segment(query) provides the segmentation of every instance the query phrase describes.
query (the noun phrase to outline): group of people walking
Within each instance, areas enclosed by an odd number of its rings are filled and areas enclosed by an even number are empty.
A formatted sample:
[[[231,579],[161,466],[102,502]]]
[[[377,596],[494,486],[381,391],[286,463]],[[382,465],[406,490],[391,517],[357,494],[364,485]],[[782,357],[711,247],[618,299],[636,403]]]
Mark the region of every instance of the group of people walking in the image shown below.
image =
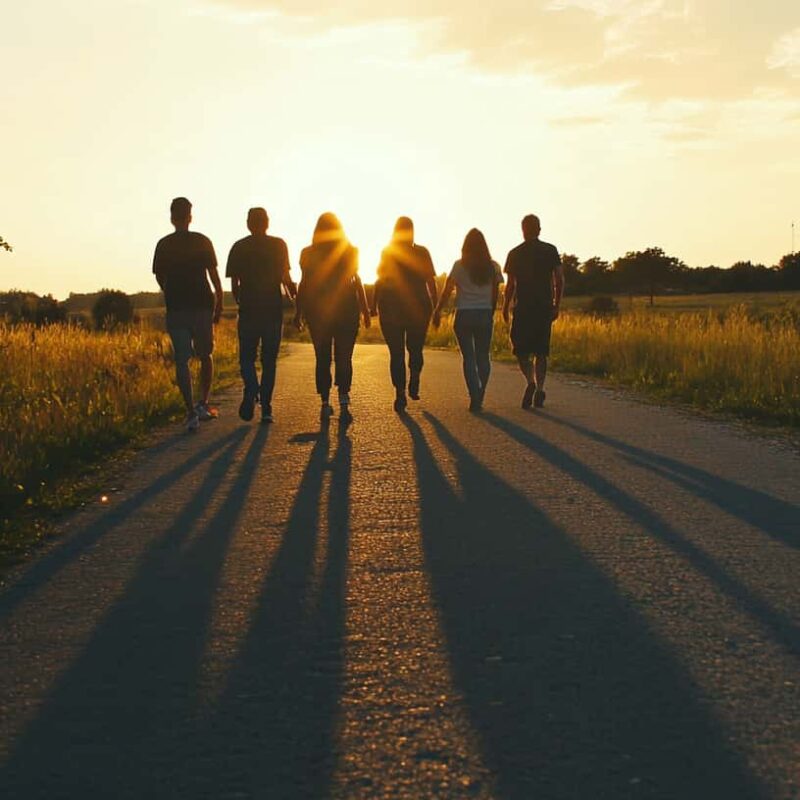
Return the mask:
[[[369,328],[377,315],[390,355],[390,373],[395,392],[394,410],[402,414],[410,400],[419,400],[424,344],[429,325],[439,326],[443,309],[455,291],[455,332],[461,352],[470,411],[481,411],[490,374],[493,322],[504,274],[492,257],[484,236],[477,228],[469,231],[440,295],[437,290],[436,274],[429,250],[415,242],[413,221],[407,217],[398,218],[390,242],[381,254],[371,303],[358,274],[358,250],[349,241],[337,216],[327,211],[319,217],[309,246],[300,255],[301,280],[298,286],[292,281],[286,241],[268,234],[269,218],[264,208],[251,208],[246,219],[250,235],[233,244],[225,269],[238,307],[239,361],[244,388],[238,415],[245,421],[252,420],[260,403],[262,423],[273,422],[272,402],[283,323],[283,291],[295,304],[294,323],[298,329],[308,326],[316,358],[315,380],[323,419],[332,416],[331,391],[335,384],[341,413],[348,414],[353,373],[352,356],[360,324]],[[170,208],[174,232],[158,241],[152,269],[165,296],[167,328],[173,344],[177,383],[186,406],[186,428],[195,431],[201,422],[218,416],[209,401],[213,375],[213,326],[223,314],[223,290],[213,245],[206,236],[190,230],[192,206],[187,198],[174,198]],[[522,220],[523,242],[509,253],[504,267],[507,278],[502,313],[509,326],[513,350],[526,381],[521,407],[542,407],[552,323],[558,316],[565,281],[557,248],[540,240],[540,221],[532,214]],[[194,352],[200,362],[200,398],[194,401],[189,361]],[[261,376],[255,370],[260,350]]]

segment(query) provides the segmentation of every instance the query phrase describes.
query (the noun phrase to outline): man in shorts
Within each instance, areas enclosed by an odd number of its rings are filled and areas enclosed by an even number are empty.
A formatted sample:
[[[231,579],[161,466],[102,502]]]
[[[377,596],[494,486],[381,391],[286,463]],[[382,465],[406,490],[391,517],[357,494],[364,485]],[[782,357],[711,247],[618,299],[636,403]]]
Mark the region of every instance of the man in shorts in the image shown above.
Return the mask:
[[[267,235],[269,220],[266,209],[250,208],[247,219],[247,226],[251,234],[232,245],[227,261],[226,276],[231,278],[232,292],[239,307],[238,331],[240,368],[244,386],[243,396],[238,415],[247,422],[253,419],[256,401],[261,400],[261,423],[271,423],[273,419],[271,402],[275,383],[277,359],[282,335],[283,311],[282,285],[290,297],[295,298],[296,288],[290,276],[290,267],[287,246],[283,239]],[[261,378],[259,383],[255,363],[259,348],[261,352]]]
[[[522,221],[524,242],[510,251],[506,260],[505,271],[508,277],[502,313],[507,325],[512,305],[514,310],[510,333],[514,354],[527,383],[522,402],[522,408],[543,407],[545,399],[544,389],[550,345],[552,323],[558,318],[564,287],[564,273],[556,247],[539,239],[541,228],[539,217],[528,215]]]
[[[213,245],[205,235],[188,230],[192,219],[192,206],[188,199],[181,197],[173,199],[170,207],[171,219],[175,232],[162,238],[156,245],[153,263],[153,271],[165,297],[167,330],[173,343],[177,383],[186,407],[186,429],[196,432],[200,422],[215,419],[219,413],[208,405],[213,376],[213,325],[219,321],[223,306],[223,292]],[[201,397],[197,405],[193,403],[192,382],[189,361],[193,353],[200,359]],[[210,276],[214,289],[213,294],[208,282]]]

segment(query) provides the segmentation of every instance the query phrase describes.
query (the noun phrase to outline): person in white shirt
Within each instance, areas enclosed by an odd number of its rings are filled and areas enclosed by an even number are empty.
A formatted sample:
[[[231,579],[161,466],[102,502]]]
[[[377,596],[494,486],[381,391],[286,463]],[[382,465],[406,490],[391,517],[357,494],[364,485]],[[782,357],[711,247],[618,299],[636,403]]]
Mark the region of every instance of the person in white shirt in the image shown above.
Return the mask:
[[[437,328],[441,320],[441,310],[455,288],[456,294],[456,311],[454,329],[462,355],[464,376],[470,397],[470,411],[481,412],[491,369],[490,355],[494,314],[498,298],[499,285],[503,282],[501,268],[491,257],[484,235],[478,229],[472,228],[466,236],[462,248],[462,257],[454,263],[434,312],[433,323]]]

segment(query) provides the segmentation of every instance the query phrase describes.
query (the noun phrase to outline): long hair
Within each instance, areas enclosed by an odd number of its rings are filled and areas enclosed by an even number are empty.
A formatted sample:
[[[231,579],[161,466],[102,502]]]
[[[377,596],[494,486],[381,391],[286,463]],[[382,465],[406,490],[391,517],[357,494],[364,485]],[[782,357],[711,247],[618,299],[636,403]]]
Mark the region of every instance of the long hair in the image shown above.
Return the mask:
[[[346,242],[346,238],[342,224],[336,215],[331,212],[324,212],[318,219],[312,237],[312,244],[320,244],[336,242]]]
[[[467,271],[472,282],[478,285],[486,285],[492,280],[494,273],[494,267],[490,252],[484,236],[480,230],[473,228],[466,235],[462,248],[462,263]]]

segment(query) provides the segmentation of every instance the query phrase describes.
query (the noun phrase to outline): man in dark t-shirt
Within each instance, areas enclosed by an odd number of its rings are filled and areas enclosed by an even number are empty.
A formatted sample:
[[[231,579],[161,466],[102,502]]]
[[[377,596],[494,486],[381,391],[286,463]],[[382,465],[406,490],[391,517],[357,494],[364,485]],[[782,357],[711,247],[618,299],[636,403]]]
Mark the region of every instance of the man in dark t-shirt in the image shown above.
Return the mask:
[[[218,322],[222,312],[223,292],[217,268],[217,262],[212,242],[200,233],[189,231],[192,205],[188,199],[180,197],[173,200],[170,207],[171,219],[175,232],[162,238],[156,245],[153,262],[153,271],[165,297],[167,330],[172,340],[176,370],[176,380],[187,408],[186,426],[189,431],[197,430],[200,420],[210,420],[217,416],[217,411],[208,405],[213,375],[213,325]],[[201,401],[194,406],[189,360],[194,352],[201,362]],[[208,282],[209,276],[214,287],[213,293]]]
[[[524,242],[509,252],[505,267],[508,278],[503,308],[503,316],[507,324],[513,305],[513,319],[510,332],[514,354],[527,383],[522,402],[522,408],[543,407],[545,398],[544,386],[550,349],[551,325],[558,317],[564,286],[564,276],[559,254],[556,247],[539,239],[541,228],[539,218],[529,214],[522,221]]]
[[[239,307],[238,327],[240,368],[244,385],[243,398],[239,410],[240,417],[249,422],[253,417],[256,400],[260,398],[262,422],[268,423],[273,421],[271,404],[275,381],[277,359],[281,340],[283,317],[282,285],[291,298],[295,298],[296,288],[290,277],[290,268],[287,245],[283,239],[267,235],[269,220],[266,209],[250,208],[246,223],[251,235],[238,241],[232,246],[227,260],[226,276],[231,278],[232,291]],[[255,362],[260,346],[262,370],[260,384],[256,371]]]
[[[420,376],[423,365],[423,348],[432,311],[438,301],[434,267],[428,249],[414,242],[414,227],[411,218],[401,216],[396,223],[391,243],[382,252],[373,296],[372,313],[379,313],[381,329],[390,352],[390,374],[396,393],[395,410],[402,412],[406,406],[406,378],[405,349],[409,355],[409,372],[408,395],[415,400],[419,400]]]

